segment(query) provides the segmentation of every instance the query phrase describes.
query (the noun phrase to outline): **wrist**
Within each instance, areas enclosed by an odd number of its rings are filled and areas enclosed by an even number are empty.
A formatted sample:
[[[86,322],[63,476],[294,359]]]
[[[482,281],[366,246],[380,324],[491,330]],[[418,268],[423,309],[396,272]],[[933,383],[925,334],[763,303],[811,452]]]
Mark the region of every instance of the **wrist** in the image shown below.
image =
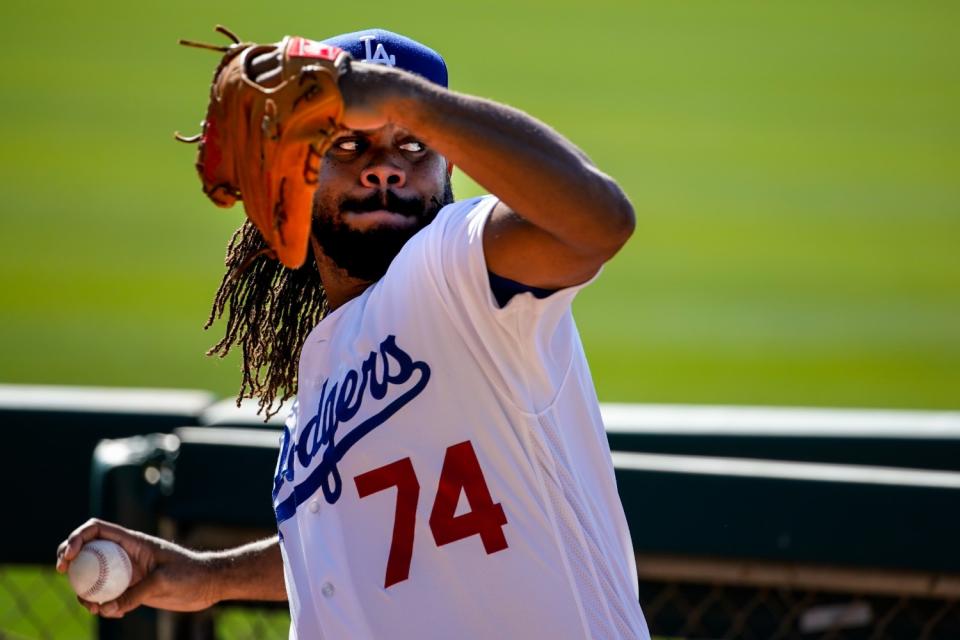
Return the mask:
[[[390,122],[415,132],[414,123],[418,122],[429,92],[432,88],[426,81],[411,73],[399,70],[391,69],[389,74],[385,76],[384,89],[386,93],[386,99],[384,103],[384,112]]]
[[[437,88],[421,77],[407,71],[379,64],[363,63],[354,63],[349,76],[354,76],[346,81],[352,85],[347,89],[363,95],[372,103],[376,104],[379,111],[388,122],[409,129],[410,123],[415,121],[430,91]]]

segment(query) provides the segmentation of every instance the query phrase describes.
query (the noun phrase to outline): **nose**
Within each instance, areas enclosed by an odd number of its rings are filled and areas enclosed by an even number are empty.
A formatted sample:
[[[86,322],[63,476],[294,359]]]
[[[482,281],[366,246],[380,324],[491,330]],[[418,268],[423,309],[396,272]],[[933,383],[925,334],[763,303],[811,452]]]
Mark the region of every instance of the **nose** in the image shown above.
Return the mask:
[[[402,188],[406,182],[406,174],[402,169],[384,162],[379,162],[366,168],[361,172],[360,179],[361,184],[365,187],[374,188],[385,188],[389,187]]]

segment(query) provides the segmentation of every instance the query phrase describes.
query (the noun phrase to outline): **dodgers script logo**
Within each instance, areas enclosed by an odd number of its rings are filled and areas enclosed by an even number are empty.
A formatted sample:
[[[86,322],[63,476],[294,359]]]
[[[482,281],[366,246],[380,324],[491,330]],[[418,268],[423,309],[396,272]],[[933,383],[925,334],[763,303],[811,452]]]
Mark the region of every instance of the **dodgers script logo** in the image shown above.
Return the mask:
[[[342,481],[337,465],[351,447],[386,421],[423,391],[430,379],[430,368],[427,363],[413,360],[396,342],[396,337],[391,335],[382,341],[377,351],[372,351],[358,369],[350,369],[337,381],[325,380],[322,385],[315,415],[301,428],[295,444],[289,427],[285,426],[272,496],[276,500],[284,484],[296,482],[296,467],[308,474],[285,499],[276,504],[275,511],[278,525],[293,516],[298,505],[305,501],[320,488],[328,504],[336,503],[342,492]],[[392,388],[405,386],[413,379],[413,384],[387,402],[337,440],[338,429],[354,418],[368,397],[375,402],[384,400]]]

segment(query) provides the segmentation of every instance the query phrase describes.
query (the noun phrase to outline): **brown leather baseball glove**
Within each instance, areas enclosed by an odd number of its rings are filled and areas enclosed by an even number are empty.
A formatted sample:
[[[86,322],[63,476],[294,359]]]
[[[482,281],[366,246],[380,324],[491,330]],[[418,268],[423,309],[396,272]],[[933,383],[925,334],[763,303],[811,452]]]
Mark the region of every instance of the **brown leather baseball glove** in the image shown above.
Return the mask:
[[[196,165],[206,194],[219,207],[230,207],[239,199],[243,200],[247,216],[255,224],[278,259],[287,267],[296,268],[304,263],[309,239],[312,197],[317,180],[319,163],[339,129],[344,107],[338,81],[350,68],[350,55],[339,48],[298,37],[286,37],[279,43],[263,45],[242,42],[227,29],[218,26],[217,30],[235,41],[227,48],[184,41],[180,43],[223,51],[224,55],[214,74],[209,103],[201,134],[188,139],[176,134],[179,140],[200,143]],[[273,51],[281,52],[280,80],[268,87],[255,83],[251,64],[254,58]]]

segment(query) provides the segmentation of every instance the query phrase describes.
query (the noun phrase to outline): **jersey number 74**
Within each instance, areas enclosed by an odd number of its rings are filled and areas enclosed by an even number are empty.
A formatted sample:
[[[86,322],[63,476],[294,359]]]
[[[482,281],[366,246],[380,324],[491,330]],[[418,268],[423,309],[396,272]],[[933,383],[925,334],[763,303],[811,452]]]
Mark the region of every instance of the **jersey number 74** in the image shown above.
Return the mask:
[[[487,555],[509,548],[502,527],[508,523],[502,505],[493,502],[474,449],[469,440],[447,447],[442,467],[437,495],[428,521],[437,547],[479,534]],[[413,549],[417,507],[419,499],[420,487],[411,459],[407,457],[354,477],[359,496],[363,498],[391,487],[397,487],[397,498],[393,531],[386,569],[384,588],[408,579]],[[471,510],[458,516],[455,514],[461,492],[465,495]]]

